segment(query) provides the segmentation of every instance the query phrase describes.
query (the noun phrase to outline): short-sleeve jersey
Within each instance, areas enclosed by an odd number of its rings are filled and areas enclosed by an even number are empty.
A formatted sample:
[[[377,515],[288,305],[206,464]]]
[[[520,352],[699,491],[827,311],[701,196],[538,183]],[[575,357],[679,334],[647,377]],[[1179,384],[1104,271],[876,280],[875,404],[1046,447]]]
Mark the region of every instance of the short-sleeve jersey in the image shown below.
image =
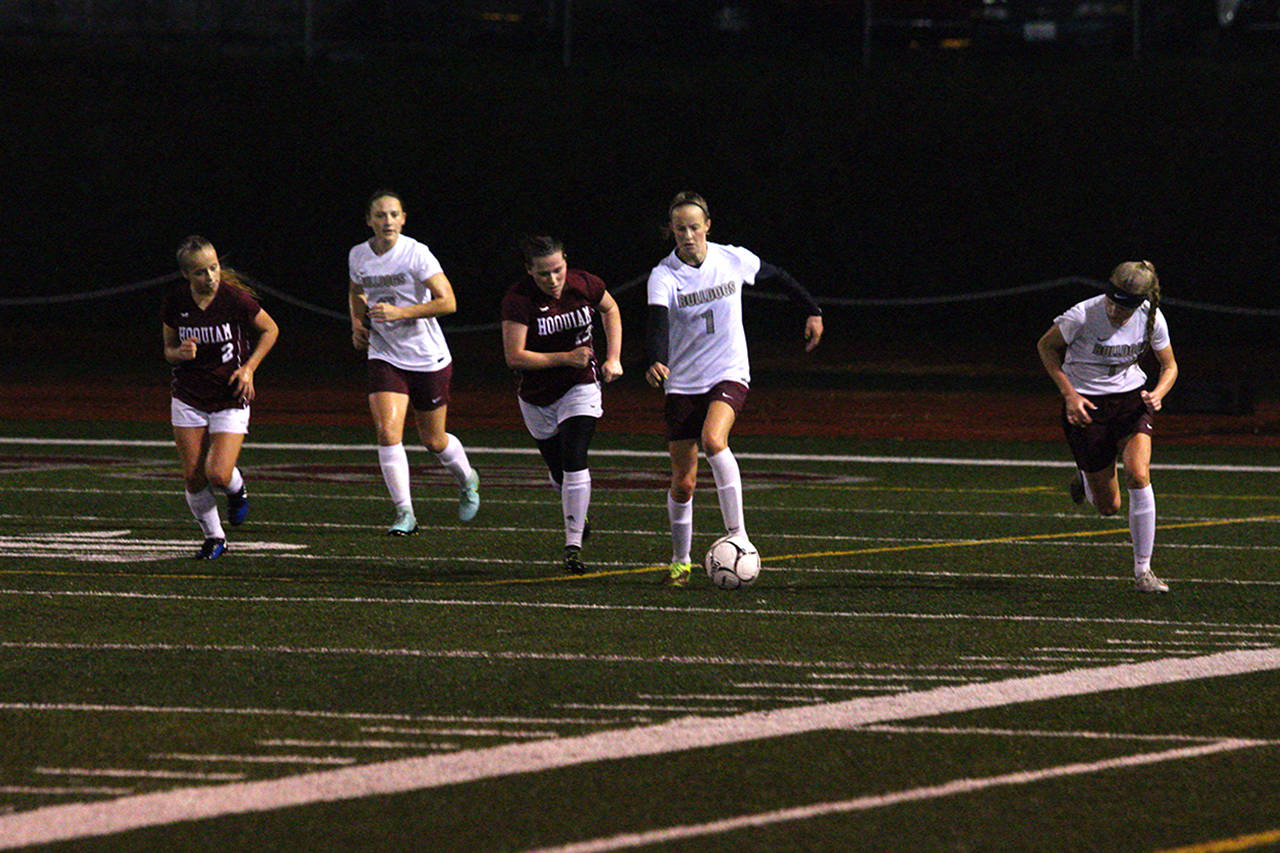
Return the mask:
[[[754,282],[762,262],[755,254],[741,247],[708,243],[706,259],[696,268],[681,260],[674,251],[651,271],[648,281],[648,304],[666,307],[668,311],[669,375],[664,387],[668,394],[704,394],[718,382],[729,380],[749,385],[750,375],[746,338],[742,317],[742,288]]]
[[[204,412],[212,412],[233,408],[242,408],[248,405],[228,382],[232,374],[242,365],[251,351],[249,333],[254,319],[261,309],[256,299],[246,291],[225,282],[219,286],[208,306],[202,309],[197,306],[187,283],[183,281],[167,292],[162,305],[162,322],[177,331],[179,342],[194,339],[198,347],[195,359],[172,364],[171,396]]]
[[[501,301],[500,319],[527,326],[526,349],[539,353],[566,352],[580,346],[593,346],[593,322],[606,289],[603,281],[590,273],[569,268],[560,298],[554,299],[539,288],[530,276],[512,285]],[[598,382],[598,366],[594,357],[586,368],[560,366],[538,370],[518,371],[518,395],[527,403],[542,406],[551,405],[577,384]]]
[[[1106,316],[1106,296],[1098,296],[1076,304],[1053,320],[1067,344],[1063,369],[1077,391],[1084,395],[1121,393],[1141,388],[1148,377],[1136,361],[1143,347],[1150,302],[1140,306],[1121,327],[1114,326]],[[1168,328],[1162,313],[1157,308],[1150,346],[1152,350],[1165,349],[1170,343]]]
[[[426,245],[401,233],[392,248],[382,255],[375,254],[368,240],[357,245],[349,251],[349,275],[351,282],[363,288],[369,304],[386,303],[399,306],[422,304],[432,299],[426,280],[443,270]],[[451,363],[451,354],[436,317],[428,317],[371,324],[368,352],[369,359],[380,359],[404,370],[418,372],[432,372],[444,369]]]

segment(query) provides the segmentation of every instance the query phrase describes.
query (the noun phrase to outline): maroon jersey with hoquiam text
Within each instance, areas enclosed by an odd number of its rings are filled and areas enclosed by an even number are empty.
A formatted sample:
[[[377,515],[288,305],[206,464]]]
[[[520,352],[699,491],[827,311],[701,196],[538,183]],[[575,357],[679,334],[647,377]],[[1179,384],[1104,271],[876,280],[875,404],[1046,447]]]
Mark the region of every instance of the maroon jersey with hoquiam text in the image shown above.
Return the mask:
[[[249,335],[253,320],[261,309],[255,298],[245,290],[228,284],[224,281],[219,287],[209,305],[203,310],[196,305],[188,285],[183,282],[169,291],[162,306],[162,319],[165,324],[177,330],[179,342],[194,338],[197,343],[197,358],[172,365],[172,396],[202,411],[209,412],[246,407],[246,403],[228,382],[233,372],[241,366],[251,351]]]
[[[566,352],[583,345],[592,346],[593,322],[606,289],[603,281],[590,273],[571,269],[566,272],[566,282],[559,299],[554,299],[539,289],[531,277],[519,281],[508,290],[501,304],[501,320],[527,325],[526,349],[539,353]],[[597,364],[594,356],[587,368],[576,368],[564,366],[538,370],[518,371],[518,393],[521,399],[533,405],[545,406],[555,402],[575,385],[597,381]]]

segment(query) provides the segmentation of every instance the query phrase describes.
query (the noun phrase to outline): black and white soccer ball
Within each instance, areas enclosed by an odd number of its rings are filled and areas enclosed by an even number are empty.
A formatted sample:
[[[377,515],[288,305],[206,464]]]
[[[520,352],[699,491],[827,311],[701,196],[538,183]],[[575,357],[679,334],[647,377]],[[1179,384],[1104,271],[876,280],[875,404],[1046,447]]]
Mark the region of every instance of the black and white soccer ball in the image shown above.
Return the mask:
[[[724,589],[736,589],[750,585],[758,577],[761,567],[760,558],[757,550],[743,534],[729,534],[718,539],[711,545],[704,559],[704,565],[708,576],[717,587]]]

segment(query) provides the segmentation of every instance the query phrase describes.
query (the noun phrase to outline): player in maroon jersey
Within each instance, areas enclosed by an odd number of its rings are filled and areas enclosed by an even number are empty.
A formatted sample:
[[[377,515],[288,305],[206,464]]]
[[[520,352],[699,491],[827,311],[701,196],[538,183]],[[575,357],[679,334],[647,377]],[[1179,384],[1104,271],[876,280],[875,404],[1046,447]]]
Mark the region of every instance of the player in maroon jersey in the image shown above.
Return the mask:
[[[528,276],[510,287],[501,304],[502,334],[506,364],[518,372],[518,402],[528,430],[534,438],[561,499],[565,529],[564,570],[573,575],[587,571],[580,558],[592,485],[586,457],[597,419],[603,414],[601,384],[621,377],[621,316],[616,302],[596,275],[568,267],[562,242],[546,235],[521,239],[521,247]],[[604,362],[596,361],[592,328],[597,315],[602,319],[606,340]]]
[[[236,465],[249,422],[250,404],[255,396],[254,372],[278,339],[278,326],[234,273],[221,267],[216,250],[205,238],[193,235],[183,241],[176,254],[183,281],[167,293],[162,307],[164,356],[172,366],[171,420],[184,475],[187,504],[206,537],[195,559],[218,559],[227,549],[213,487],[228,495],[228,523],[238,525],[247,517],[248,499],[243,477]]]

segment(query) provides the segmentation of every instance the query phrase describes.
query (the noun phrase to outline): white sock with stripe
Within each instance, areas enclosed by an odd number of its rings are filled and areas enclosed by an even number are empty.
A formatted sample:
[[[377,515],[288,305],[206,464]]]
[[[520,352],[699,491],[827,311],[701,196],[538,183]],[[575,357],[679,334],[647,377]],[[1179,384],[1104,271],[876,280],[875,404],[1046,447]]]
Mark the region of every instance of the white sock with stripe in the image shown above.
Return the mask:
[[[565,544],[581,547],[584,527],[586,521],[591,495],[591,477],[589,468],[576,471],[565,471],[561,493],[562,508],[565,528]]]
[[[453,434],[446,434],[447,442],[446,447],[434,456],[453,476],[460,487],[464,484],[473,471],[465,450],[461,442]]]
[[[195,519],[201,528],[206,539],[210,538],[225,539],[225,534],[218,513],[216,498],[211,488],[207,487],[197,492],[184,491],[187,504]]]
[[[1139,489],[1129,489],[1129,524],[1133,548],[1135,576],[1139,576],[1145,571],[1150,569],[1154,546],[1156,523],[1156,510],[1152,485]]]
[[[693,506],[692,497],[688,502],[682,503],[677,502],[667,493],[667,505],[672,543],[672,562],[691,563],[690,555],[693,527]]]
[[[740,533],[746,535],[743,510],[742,489],[739,467],[734,456],[728,447],[708,458],[717,490],[717,494],[726,531],[731,534]]]
[[[393,503],[399,509],[411,509],[410,472],[406,451],[402,442],[395,445],[378,447],[378,457],[383,478]]]

